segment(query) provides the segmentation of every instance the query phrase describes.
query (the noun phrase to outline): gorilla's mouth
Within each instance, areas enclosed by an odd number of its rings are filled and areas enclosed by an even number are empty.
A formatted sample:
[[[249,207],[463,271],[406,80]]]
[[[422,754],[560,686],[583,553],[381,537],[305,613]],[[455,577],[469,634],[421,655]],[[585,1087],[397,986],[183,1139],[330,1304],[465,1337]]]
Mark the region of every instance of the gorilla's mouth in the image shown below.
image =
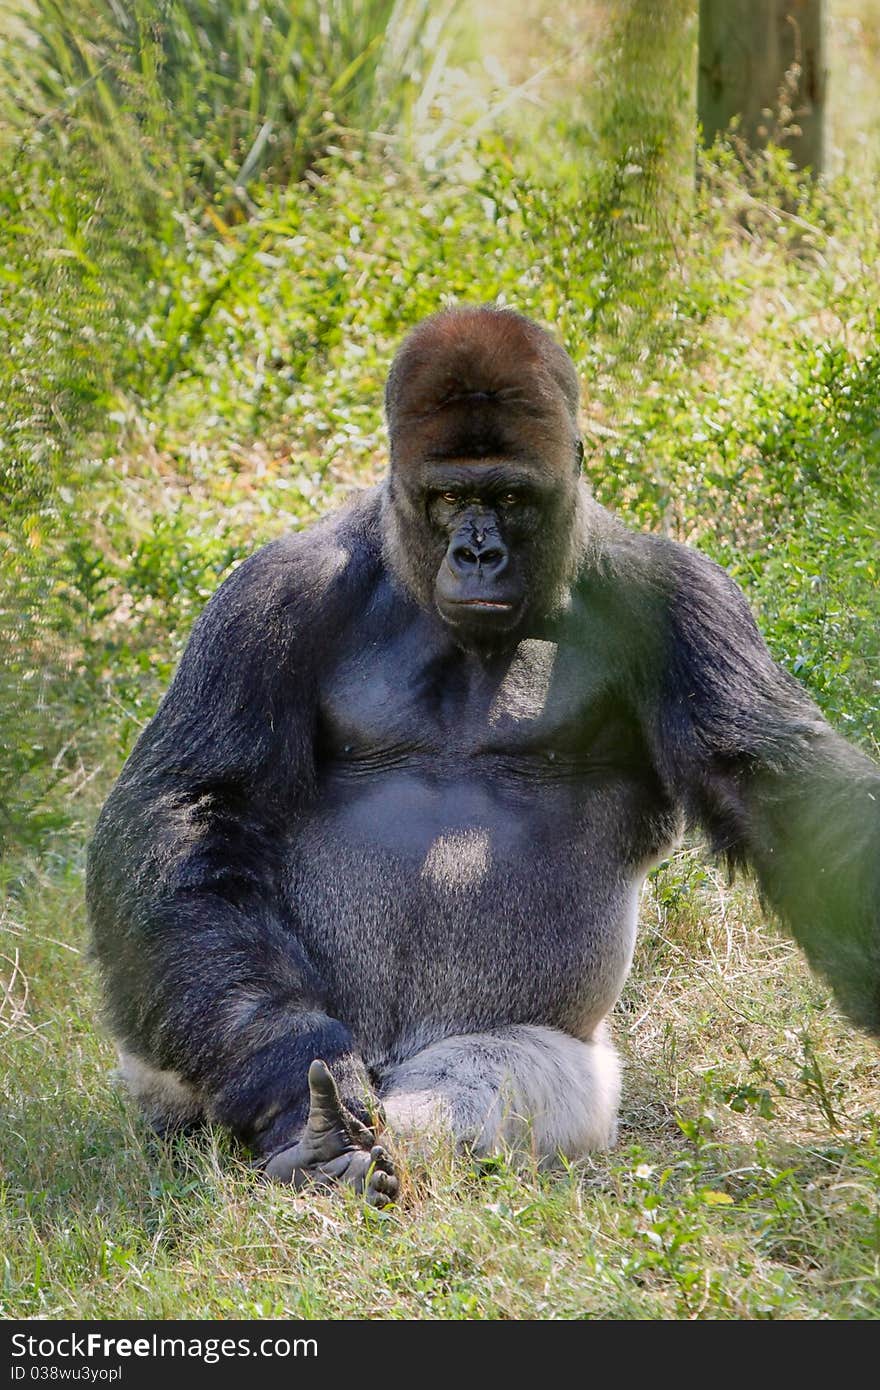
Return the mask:
[[[470,634],[475,637],[490,640],[495,636],[515,630],[520,620],[523,604],[519,599],[495,599],[475,597],[441,600],[437,606],[441,617],[453,628],[464,634]]]
[[[515,605],[511,601],[480,599],[468,599],[455,601],[452,606],[474,608],[480,610],[497,610],[508,611],[513,609]]]
[[[524,607],[524,596],[515,575],[506,574],[503,582],[492,582],[481,574],[457,576],[448,564],[442,564],[435,582],[434,600],[440,616],[462,638],[479,642],[497,643],[500,638],[516,629],[521,619]]]

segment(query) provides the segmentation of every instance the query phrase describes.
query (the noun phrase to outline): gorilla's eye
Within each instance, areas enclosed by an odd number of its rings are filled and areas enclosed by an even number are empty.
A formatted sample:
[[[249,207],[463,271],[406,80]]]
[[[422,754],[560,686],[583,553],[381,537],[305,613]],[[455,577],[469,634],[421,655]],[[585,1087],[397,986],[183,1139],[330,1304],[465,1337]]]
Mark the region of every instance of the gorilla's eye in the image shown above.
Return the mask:
[[[511,491],[504,494],[501,499],[503,505],[508,506],[515,506],[522,500],[520,494],[516,492]]]
[[[457,494],[448,491],[439,494],[440,500],[448,504],[454,505],[459,501]]]

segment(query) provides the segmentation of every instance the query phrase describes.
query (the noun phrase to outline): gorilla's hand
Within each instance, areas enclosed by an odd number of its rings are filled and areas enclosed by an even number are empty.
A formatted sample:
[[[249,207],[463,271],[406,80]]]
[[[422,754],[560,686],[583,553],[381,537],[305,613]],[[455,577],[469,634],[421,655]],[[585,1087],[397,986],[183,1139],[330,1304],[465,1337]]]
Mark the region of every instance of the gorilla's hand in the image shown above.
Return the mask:
[[[343,1105],[333,1076],[325,1062],[316,1058],[309,1067],[310,1110],[305,1128],[296,1143],[274,1155],[266,1164],[264,1170],[267,1176],[279,1182],[290,1183],[297,1189],[311,1185],[326,1186],[343,1183],[363,1192],[369,1205],[384,1207],[395,1200],[399,1185],[390,1157],[383,1147],[374,1143],[374,1135]]]

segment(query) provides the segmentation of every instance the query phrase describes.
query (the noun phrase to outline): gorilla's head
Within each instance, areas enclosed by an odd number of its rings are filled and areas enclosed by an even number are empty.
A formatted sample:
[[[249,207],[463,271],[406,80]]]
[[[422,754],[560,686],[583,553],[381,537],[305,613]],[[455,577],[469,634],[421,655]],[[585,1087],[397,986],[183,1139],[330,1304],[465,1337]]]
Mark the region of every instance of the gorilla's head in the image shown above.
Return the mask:
[[[448,309],[422,322],[406,339],[393,362],[386,389],[385,404],[391,443],[391,470],[386,496],[385,529],[388,562],[420,603],[435,610],[466,645],[502,645],[560,610],[569,591],[580,550],[581,447],[577,425],[578,381],[570,358],[539,325],[510,310],[481,307]]]

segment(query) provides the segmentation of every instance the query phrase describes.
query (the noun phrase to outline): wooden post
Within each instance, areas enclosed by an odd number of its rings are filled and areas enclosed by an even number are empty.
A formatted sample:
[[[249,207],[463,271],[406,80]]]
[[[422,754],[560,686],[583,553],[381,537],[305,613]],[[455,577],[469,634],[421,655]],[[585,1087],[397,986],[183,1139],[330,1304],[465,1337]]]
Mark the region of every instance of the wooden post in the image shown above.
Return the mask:
[[[825,0],[700,0],[699,41],[698,113],[706,144],[739,116],[739,133],[750,148],[759,149],[771,139],[789,150],[794,166],[819,172],[823,169],[825,96],[827,78],[825,62]]]

